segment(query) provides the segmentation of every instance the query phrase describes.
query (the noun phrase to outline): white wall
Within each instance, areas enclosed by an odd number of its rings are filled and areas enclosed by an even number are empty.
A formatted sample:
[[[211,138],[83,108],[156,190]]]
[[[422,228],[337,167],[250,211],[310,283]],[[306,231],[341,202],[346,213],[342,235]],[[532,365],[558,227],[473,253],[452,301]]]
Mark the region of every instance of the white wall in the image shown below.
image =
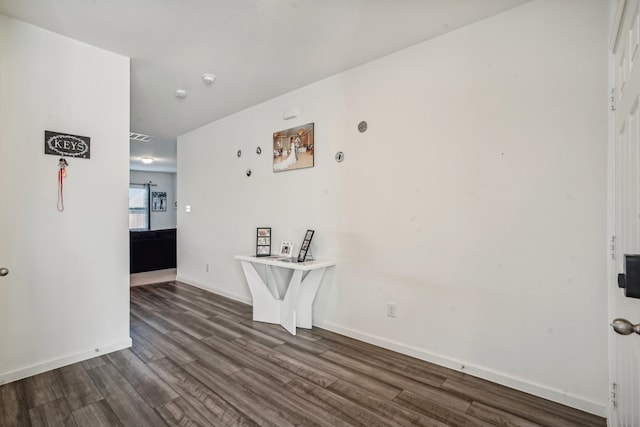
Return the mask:
[[[151,230],[161,230],[165,229],[176,228],[177,222],[176,216],[177,210],[174,206],[176,199],[176,173],[152,172],[130,170],[130,183],[135,183],[142,184],[151,182],[157,186],[151,187],[151,192],[167,192],[167,210],[163,212],[151,212]]]
[[[0,211],[0,264],[9,268],[10,274],[0,280],[0,384],[129,346],[129,273],[127,211],[129,140],[129,59],[49,32],[0,15],[0,181],[3,193]],[[91,137],[91,159],[69,159],[68,176],[64,182],[65,211],[61,213],[56,209],[58,157],[44,154],[44,130],[50,130]]]
[[[338,264],[325,281],[314,305],[315,324],[603,415],[607,412],[607,332],[605,275],[606,83],[607,3],[596,0],[539,0],[330,78],[202,127],[179,138],[178,279],[248,302],[251,297],[234,254],[254,252],[256,226],[273,226],[274,242],[293,238],[298,246],[307,227],[315,230],[314,255],[338,259]],[[273,173],[270,155],[255,155],[257,144],[269,153],[272,132],[315,121],[316,165],[310,169]],[[282,121],[282,111],[297,106],[303,114],[295,120]],[[387,302],[397,303],[397,318],[386,317]],[[355,129],[361,119],[369,122],[369,130],[362,135]],[[334,162],[336,151],[345,151],[344,163]],[[184,205],[192,205],[192,213],[184,213]],[[245,177],[245,168],[254,170],[250,178]]]

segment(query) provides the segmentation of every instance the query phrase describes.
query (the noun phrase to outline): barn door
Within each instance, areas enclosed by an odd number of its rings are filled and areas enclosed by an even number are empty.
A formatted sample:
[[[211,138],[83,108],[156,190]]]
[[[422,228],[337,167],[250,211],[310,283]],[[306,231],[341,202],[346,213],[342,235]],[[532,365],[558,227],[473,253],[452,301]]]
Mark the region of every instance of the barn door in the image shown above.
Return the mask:
[[[639,106],[640,88],[640,19],[639,0],[619,0],[611,40],[611,70],[614,89],[611,94],[612,128],[610,147],[610,186],[609,227],[611,243],[609,267],[610,284],[609,301],[611,321],[616,318],[628,320],[632,324],[640,323],[640,299],[626,298],[622,289],[617,288],[617,274],[624,271],[624,254],[640,254],[640,110]],[[632,333],[626,335],[616,334],[612,330],[610,340],[611,412],[610,425],[618,427],[640,426],[640,339],[640,334]]]

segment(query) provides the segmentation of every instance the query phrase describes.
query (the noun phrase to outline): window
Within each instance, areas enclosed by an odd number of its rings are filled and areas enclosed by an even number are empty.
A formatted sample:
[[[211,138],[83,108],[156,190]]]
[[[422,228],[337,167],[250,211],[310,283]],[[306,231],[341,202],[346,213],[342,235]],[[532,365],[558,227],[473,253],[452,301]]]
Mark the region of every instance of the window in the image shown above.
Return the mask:
[[[130,184],[129,191],[129,230],[149,230],[149,185]]]

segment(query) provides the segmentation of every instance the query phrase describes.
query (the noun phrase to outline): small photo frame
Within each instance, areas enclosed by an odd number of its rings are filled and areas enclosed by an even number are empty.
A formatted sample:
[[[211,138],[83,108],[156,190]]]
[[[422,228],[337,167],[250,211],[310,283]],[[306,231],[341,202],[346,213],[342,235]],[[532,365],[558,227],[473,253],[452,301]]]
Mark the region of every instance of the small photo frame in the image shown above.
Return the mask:
[[[306,258],[310,248],[310,244],[315,231],[313,230],[307,230],[297,259],[298,262],[304,262]]]
[[[256,257],[271,256],[271,227],[257,227],[256,244]]]
[[[286,257],[291,258],[293,254],[293,246],[294,246],[293,242],[289,241],[283,241],[280,247],[280,251],[279,255],[283,257]]]

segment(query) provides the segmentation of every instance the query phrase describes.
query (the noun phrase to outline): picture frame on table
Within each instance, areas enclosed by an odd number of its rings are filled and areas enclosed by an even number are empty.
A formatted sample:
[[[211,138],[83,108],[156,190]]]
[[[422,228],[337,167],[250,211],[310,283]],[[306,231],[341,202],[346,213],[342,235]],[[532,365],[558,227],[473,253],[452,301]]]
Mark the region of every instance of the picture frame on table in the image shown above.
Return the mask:
[[[291,258],[293,254],[293,249],[294,245],[293,242],[289,241],[282,241],[280,248],[279,256]]]
[[[271,227],[258,227],[256,234],[256,257],[262,257],[271,255]]]
[[[297,259],[298,262],[304,262],[308,255],[310,251],[310,247],[311,241],[315,232],[314,230],[307,230]]]

